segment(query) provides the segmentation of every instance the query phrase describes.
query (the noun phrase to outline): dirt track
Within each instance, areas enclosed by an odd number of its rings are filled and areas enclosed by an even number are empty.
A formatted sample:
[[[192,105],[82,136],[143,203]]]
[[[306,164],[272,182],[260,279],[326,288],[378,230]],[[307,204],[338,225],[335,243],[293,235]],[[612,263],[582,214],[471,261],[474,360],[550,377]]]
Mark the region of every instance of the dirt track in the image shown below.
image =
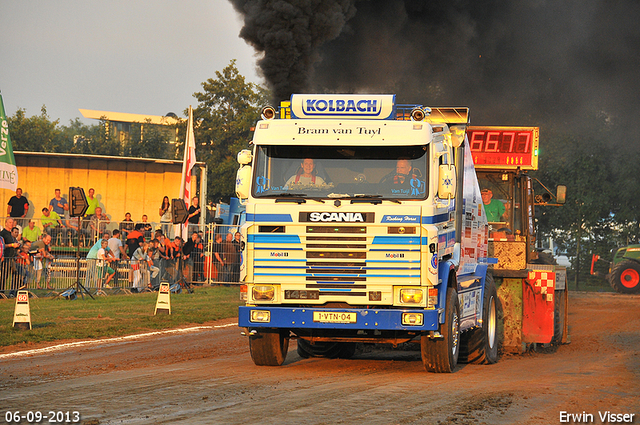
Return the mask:
[[[103,424],[272,424],[439,424],[558,424],[562,410],[571,414],[591,413],[594,423],[601,423],[598,412],[635,414],[632,423],[640,424],[640,296],[588,293],[570,293],[570,344],[559,347],[555,353],[538,352],[506,358],[491,366],[463,365],[453,374],[431,374],[424,372],[418,351],[369,351],[349,360],[303,359],[296,355],[294,342],[284,367],[254,367],[248,351],[248,343],[231,320],[207,325],[224,326],[175,335],[148,337],[122,342],[101,343],[28,356],[0,357],[0,423],[4,423],[6,410],[34,411],[67,410],[80,412],[84,423]]]

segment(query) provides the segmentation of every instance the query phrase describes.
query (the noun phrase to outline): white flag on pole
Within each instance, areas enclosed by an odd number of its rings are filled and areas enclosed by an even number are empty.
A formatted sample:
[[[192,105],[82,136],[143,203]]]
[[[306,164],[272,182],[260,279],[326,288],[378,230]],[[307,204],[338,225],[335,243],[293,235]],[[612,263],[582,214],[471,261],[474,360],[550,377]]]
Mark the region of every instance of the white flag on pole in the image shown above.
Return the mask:
[[[190,105],[185,146],[180,192],[180,196],[184,201],[187,208],[189,208],[192,196],[191,189],[192,170],[196,162],[195,143],[195,139],[193,127],[193,111]],[[184,241],[188,238],[187,231],[188,222],[183,225],[182,224],[181,235]]]

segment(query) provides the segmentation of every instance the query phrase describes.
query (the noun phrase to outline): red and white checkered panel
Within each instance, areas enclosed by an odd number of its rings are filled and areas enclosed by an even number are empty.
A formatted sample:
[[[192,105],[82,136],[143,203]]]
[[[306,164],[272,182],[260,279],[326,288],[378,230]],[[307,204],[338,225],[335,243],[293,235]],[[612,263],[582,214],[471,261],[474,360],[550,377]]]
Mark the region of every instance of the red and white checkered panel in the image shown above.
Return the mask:
[[[534,288],[534,291],[541,294],[545,296],[547,301],[552,302],[555,286],[556,276],[555,272],[543,271],[530,271],[528,275],[528,279],[530,283]]]

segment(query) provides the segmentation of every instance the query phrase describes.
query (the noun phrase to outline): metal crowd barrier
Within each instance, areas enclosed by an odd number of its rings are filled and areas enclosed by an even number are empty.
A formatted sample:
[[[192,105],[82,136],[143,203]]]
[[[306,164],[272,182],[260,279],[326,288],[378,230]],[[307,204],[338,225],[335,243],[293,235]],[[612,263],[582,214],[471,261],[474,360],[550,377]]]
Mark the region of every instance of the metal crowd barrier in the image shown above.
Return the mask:
[[[231,234],[233,239],[239,227],[209,224],[204,226],[189,226],[190,232],[197,231],[201,238],[199,244],[201,248],[189,260],[163,259],[150,253],[153,259],[153,266],[159,268],[156,276],[146,262],[142,263],[138,272],[132,268],[129,260],[120,260],[114,268],[117,272],[109,285],[112,289],[142,290],[146,288],[156,289],[161,281],[167,281],[171,283],[206,284],[238,284],[244,251],[238,251],[238,244],[230,246],[226,235]],[[78,246],[82,239],[75,238],[70,233],[64,238],[58,231],[50,246],[50,250],[54,256],[53,260],[37,261],[32,253],[27,260],[20,258],[4,258],[0,263],[0,291],[7,292],[23,287],[30,289],[49,289],[55,291],[63,291],[79,282],[88,289],[93,291],[104,288],[105,279],[96,264],[97,260],[86,259],[87,252],[95,243],[92,239]],[[222,244],[215,244],[216,234],[221,234]],[[220,264],[218,258],[227,257],[224,265]]]

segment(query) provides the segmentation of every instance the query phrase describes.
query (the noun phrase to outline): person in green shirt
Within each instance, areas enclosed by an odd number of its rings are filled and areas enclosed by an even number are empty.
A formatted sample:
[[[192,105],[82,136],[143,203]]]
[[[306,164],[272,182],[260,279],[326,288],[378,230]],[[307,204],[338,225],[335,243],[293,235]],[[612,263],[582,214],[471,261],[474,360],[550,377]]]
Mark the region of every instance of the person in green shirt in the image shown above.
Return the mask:
[[[42,210],[43,214],[41,218],[41,223],[45,232],[53,237],[54,242],[59,233],[60,234],[61,230],[64,226],[60,217],[58,213],[45,207]]]
[[[493,194],[491,190],[487,188],[481,190],[481,195],[484,206],[486,216],[489,223],[494,222],[501,222],[503,216],[505,212],[505,207],[503,203],[498,200],[492,199]]]
[[[38,240],[42,234],[41,229],[35,225],[35,221],[30,219],[28,227],[24,228],[22,232],[22,239],[25,241],[34,242]]]
[[[85,217],[88,217],[94,215],[95,213],[96,208],[99,207],[99,203],[98,199],[94,197],[95,191],[92,187],[88,191],[88,195],[87,199],[88,207],[85,214]]]

